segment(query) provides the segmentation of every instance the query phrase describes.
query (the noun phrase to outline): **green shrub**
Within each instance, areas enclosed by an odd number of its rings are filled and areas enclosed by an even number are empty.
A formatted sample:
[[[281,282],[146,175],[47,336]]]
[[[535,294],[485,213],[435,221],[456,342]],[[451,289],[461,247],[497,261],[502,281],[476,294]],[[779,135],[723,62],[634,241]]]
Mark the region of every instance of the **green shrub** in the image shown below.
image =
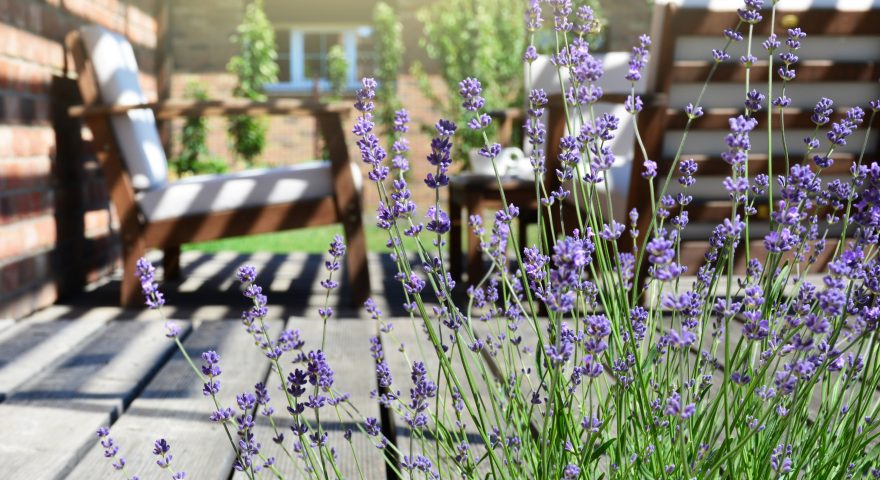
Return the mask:
[[[181,134],[181,149],[179,154],[171,160],[171,164],[178,177],[192,174],[221,173],[227,171],[228,167],[224,160],[210,153],[206,145],[207,131],[206,119],[202,117],[194,117],[186,119]],[[208,94],[203,84],[193,81],[186,85],[184,97],[190,99],[201,101],[208,100]]]

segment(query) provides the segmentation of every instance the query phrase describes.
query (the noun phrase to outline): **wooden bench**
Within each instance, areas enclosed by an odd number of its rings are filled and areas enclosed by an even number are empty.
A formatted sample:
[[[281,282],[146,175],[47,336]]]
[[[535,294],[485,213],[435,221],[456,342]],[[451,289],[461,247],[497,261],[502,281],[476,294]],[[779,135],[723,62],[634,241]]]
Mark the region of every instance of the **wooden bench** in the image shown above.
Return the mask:
[[[347,261],[348,278],[352,286],[351,305],[359,307],[369,295],[370,287],[362,219],[360,170],[350,160],[342,119],[349,107],[286,99],[258,102],[238,100],[197,102],[193,101],[173,101],[147,102],[138,82],[137,67],[130,44],[124,37],[97,26],[88,26],[68,34],[66,45],[74,60],[74,69],[84,105],[68,109],[69,116],[82,119],[91,132],[95,152],[104,174],[112,202],[120,221],[124,272],[120,296],[121,306],[133,306],[141,303],[135,263],[150,247],[164,250],[165,277],[175,277],[179,272],[179,257],[181,244],[221,238],[340,223],[343,227],[348,248]],[[316,162],[273,169],[254,170],[228,175],[204,175],[173,182],[167,181],[167,160],[159,139],[156,119],[210,115],[266,115],[270,114],[309,115],[315,118],[329,154],[330,162]]]

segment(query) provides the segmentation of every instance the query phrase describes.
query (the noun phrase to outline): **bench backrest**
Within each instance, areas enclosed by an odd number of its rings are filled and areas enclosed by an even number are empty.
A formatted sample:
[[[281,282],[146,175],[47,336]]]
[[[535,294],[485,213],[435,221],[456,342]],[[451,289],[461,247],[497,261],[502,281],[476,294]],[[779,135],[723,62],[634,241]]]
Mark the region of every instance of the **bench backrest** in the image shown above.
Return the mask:
[[[80,34],[84,48],[93,69],[100,102],[107,105],[129,105],[145,103],[147,101],[140,84],[138,67],[132,46],[125,37],[100,26],[92,25],[80,28]],[[140,109],[114,116],[111,120],[112,129],[132,185],[137,190],[146,190],[154,188],[166,182],[168,169],[166,156],[159,135],[153,111],[146,109]]]

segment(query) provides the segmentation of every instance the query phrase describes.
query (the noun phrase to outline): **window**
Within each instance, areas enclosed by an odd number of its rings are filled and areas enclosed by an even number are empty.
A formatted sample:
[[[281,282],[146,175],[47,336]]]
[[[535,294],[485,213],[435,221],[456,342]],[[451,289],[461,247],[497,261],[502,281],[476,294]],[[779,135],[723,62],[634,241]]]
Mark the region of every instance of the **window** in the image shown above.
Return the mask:
[[[375,69],[375,53],[371,27],[362,26],[333,28],[323,27],[307,27],[276,30],[276,37],[279,71],[279,83],[266,85],[266,90],[271,92],[298,91],[312,91],[317,80],[321,91],[329,91],[327,56],[331,48],[336,45],[341,45],[348,61],[348,85],[350,89],[357,89],[361,77],[372,75]]]

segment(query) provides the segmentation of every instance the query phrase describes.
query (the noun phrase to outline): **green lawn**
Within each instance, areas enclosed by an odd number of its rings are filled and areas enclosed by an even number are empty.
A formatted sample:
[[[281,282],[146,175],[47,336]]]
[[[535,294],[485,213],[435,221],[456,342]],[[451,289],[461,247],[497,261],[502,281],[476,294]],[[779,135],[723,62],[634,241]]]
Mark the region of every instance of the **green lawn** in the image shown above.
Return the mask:
[[[267,252],[274,253],[302,252],[313,253],[326,252],[334,235],[343,235],[343,230],[341,225],[326,226],[241,237],[237,237],[184,245],[183,250],[195,250],[205,252],[231,251],[245,253]],[[387,233],[374,225],[368,223],[365,227],[368,250],[374,252],[386,252]]]
[[[223,251],[230,251],[244,253],[254,253],[259,252],[280,253],[297,252],[316,253],[325,252],[334,235],[343,233],[341,225],[326,226],[241,237],[237,237],[199,243],[186,244],[182,247],[184,251],[194,250],[212,253]],[[386,246],[387,240],[387,232],[378,228],[372,222],[364,225],[368,250],[372,252],[389,252]],[[529,224],[528,237],[532,242],[537,241],[537,227]],[[405,244],[408,251],[415,251],[414,244],[410,238]],[[463,238],[462,245],[467,243]],[[427,241],[428,237],[424,237],[423,241]]]

